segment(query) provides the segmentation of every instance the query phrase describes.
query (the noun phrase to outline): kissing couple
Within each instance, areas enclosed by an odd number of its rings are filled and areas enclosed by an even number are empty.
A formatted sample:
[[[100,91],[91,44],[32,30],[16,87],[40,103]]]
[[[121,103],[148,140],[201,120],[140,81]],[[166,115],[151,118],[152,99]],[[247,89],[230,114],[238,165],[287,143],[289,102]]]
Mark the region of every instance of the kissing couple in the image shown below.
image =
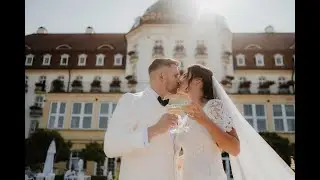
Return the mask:
[[[233,180],[295,180],[295,174],[292,170],[244,118],[214,76],[211,70],[201,65],[193,65],[187,68],[187,72],[180,76],[178,61],[171,59],[155,59],[148,68],[150,79],[150,86],[141,92],[124,94],[119,100],[118,104],[109,122],[104,141],[104,152],[108,158],[121,157],[121,163],[119,180],[227,180],[222,161],[221,152],[229,152],[231,165]],[[179,117],[169,112],[167,105],[169,100],[164,98],[177,93],[183,93],[188,97],[189,103],[183,107],[188,123],[190,127],[187,132],[179,133],[173,133],[169,130],[177,125]],[[184,156],[182,178],[178,179],[176,163],[181,147],[183,148]]]

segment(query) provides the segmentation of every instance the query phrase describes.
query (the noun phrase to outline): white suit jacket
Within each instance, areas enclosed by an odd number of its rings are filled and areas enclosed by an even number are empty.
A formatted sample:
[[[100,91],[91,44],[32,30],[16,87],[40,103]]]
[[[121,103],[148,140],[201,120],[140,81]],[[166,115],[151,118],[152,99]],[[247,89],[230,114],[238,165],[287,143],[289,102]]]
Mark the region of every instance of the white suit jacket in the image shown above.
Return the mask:
[[[109,158],[122,156],[121,163],[119,180],[175,180],[176,172],[173,138],[169,132],[156,136],[148,143],[147,132],[147,128],[157,123],[162,115],[167,112],[167,108],[160,105],[157,99],[158,95],[149,87],[143,91],[135,94],[129,93],[124,94],[120,99],[112,117],[109,122],[104,141],[104,151]]]

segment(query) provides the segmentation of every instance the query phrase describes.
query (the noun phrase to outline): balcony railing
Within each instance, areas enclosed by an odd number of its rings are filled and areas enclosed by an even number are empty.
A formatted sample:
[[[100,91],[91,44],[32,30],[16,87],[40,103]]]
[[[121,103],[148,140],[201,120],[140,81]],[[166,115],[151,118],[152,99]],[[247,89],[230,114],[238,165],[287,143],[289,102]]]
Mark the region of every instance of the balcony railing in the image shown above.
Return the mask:
[[[80,93],[116,93],[135,92],[139,90],[142,90],[150,83],[146,82],[140,82],[136,85],[128,85],[127,81],[121,82],[119,86],[111,86],[112,82],[101,82],[99,87],[96,83],[96,86],[91,86],[92,82],[82,81],[81,85],[72,87],[72,82],[68,83],[64,81],[62,87],[55,87],[51,84],[48,84],[50,87],[49,93],[63,93],[67,92]],[[228,94],[275,94],[275,95],[279,94],[290,95],[294,94],[293,87],[291,86],[288,88],[280,88],[278,83],[272,85],[268,88],[259,88],[259,83],[251,83],[250,87],[239,87],[240,82],[235,82],[230,85],[226,86],[225,85],[225,89]]]
[[[63,93],[67,92],[80,93],[116,93],[135,92],[136,90],[136,86],[134,85],[128,85],[127,81],[123,82],[122,82],[118,85],[113,85],[116,83],[108,82],[100,82],[100,85],[95,84],[95,86],[90,84],[93,82],[83,81],[82,80],[81,85],[77,84],[77,86],[72,86],[72,82],[69,83],[65,82],[61,83],[64,85],[58,87],[52,85],[54,84],[50,84],[50,93]],[[149,83],[145,83],[143,84],[147,84]]]
[[[43,108],[36,105],[32,105],[34,106],[30,106],[30,115],[29,113],[30,117],[41,117],[43,114]]]
[[[228,94],[282,94],[287,95],[285,94],[291,95],[289,94],[294,94],[293,87],[291,86],[288,88],[279,88],[279,84],[277,83],[272,85],[268,88],[259,88],[259,83],[250,83],[252,84],[248,87],[241,87],[240,89],[240,82],[236,82],[225,86],[225,89]]]

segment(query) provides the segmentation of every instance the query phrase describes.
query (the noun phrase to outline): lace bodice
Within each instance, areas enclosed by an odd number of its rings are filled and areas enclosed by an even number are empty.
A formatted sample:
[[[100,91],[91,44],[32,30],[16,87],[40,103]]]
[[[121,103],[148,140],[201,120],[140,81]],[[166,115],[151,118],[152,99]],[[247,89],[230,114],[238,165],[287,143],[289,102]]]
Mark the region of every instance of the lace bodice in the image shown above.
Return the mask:
[[[210,99],[204,107],[204,109],[203,109],[207,116],[221,128],[226,132],[230,132],[232,130],[233,126],[232,120],[230,116],[225,109],[221,100],[217,99],[212,99],[211,101]]]
[[[182,179],[185,180],[199,180],[197,179],[206,180],[226,180],[226,176],[224,171],[222,162],[221,157],[221,151],[214,141],[207,129],[198,123],[194,120],[188,118],[187,122],[189,126],[189,130],[184,133],[178,134],[176,138],[176,144],[178,148],[182,147],[184,152],[183,175]],[[222,129],[227,132],[231,131],[233,126],[232,121],[224,107],[222,101],[214,99],[207,102],[203,109],[206,115],[215,123]]]

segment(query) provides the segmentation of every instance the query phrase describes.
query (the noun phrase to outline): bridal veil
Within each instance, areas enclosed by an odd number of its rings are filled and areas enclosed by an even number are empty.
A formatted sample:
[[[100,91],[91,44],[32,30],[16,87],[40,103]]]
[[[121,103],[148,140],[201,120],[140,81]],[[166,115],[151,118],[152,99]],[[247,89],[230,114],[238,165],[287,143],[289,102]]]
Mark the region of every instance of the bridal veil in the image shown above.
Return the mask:
[[[295,174],[293,171],[277,153],[273,149],[256,131],[246,120],[242,115],[234,104],[218,81],[212,76],[213,82],[213,88],[218,99],[220,99],[223,103],[226,111],[232,119],[234,127],[238,135],[240,142],[240,153],[235,157],[231,155],[230,156],[231,167],[233,175],[234,180],[295,180]]]

